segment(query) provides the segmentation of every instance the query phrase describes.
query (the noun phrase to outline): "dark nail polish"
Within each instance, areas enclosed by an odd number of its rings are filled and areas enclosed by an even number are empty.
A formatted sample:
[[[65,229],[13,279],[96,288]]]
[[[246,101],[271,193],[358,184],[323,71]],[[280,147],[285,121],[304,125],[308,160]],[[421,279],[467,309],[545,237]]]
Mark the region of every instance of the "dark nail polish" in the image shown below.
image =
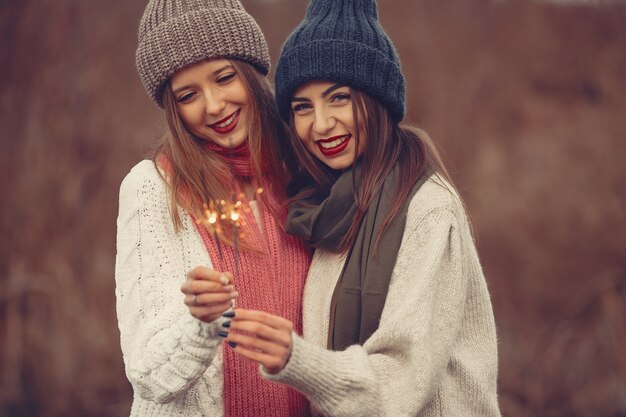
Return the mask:
[[[228,336],[228,332],[223,331],[219,331],[218,334],[219,336],[224,337],[224,338]]]
[[[230,321],[225,321],[222,325],[223,327],[228,328],[231,326],[231,321],[229,320]]]
[[[229,343],[227,344],[233,348],[234,348],[238,345],[234,342],[230,341],[226,342]]]
[[[228,311],[222,314],[223,317],[230,318],[234,318],[235,316],[235,312],[231,310],[232,311]]]

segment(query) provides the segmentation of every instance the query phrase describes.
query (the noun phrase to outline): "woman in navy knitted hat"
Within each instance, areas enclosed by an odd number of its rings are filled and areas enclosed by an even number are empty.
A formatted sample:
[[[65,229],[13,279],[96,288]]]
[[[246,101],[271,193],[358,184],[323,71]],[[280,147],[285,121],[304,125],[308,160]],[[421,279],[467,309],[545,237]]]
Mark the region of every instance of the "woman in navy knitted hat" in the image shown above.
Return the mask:
[[[293,184],[293,196],[286,229],[317,248],[305,288],[303,306],[304,338],[292,332],[292,324],[281,317],[237,308],[227,340],[237,345],[234,351],[261,364],[261,371],[267,379],[294,387],[308,397],[316,413],[325,416],[453,416],[492,417],[500,415],[496,391],[497,367],[497,344],[492,306],[463,203],[451,182],[431,140],[424,131],[401,124],[405,111],[405,82],[394,46],[379,24],[375,0],[312,0],[302,23],[292,33],[283,46],[276,73],[276,97],[280,112],[293,131],[292,147],[301,164],[301,173]]]

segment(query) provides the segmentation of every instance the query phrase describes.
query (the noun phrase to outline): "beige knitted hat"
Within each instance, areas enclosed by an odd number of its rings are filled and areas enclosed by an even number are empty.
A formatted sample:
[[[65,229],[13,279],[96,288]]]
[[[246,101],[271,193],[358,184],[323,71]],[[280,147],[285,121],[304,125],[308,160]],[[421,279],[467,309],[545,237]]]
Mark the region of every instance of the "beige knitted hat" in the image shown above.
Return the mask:
[[[178,70],[192,64],[211,58],[232,58],[246,61],[256,67],[262,74],[267,75],[270,65],[268,47],[263,34],[255,20],[246,12],[239,0],[150,0],[145,10],[139,26],[138,45],[136,52],[136,64],[139,76],[148,94],[159,106],[163,108],[163,87],[170,76]]]

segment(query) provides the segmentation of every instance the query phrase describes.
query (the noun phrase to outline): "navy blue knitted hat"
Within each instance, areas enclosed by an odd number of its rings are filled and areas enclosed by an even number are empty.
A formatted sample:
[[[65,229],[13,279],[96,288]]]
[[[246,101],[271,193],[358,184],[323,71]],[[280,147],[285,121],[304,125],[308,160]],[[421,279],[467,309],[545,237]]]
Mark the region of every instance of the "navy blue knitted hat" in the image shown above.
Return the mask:
[[[393,44],[378,22],[378,12],[375,0],[311,0],[304,19],[301,23],[290,35],[283,45],[276,69],[276,99],[281,115],[285,120],[289,120],[291,96],[299,86],[311,80],[326,80],[342,83],[361,90],[382,103],[388,110],[393,120],[398,122],[403,119],[405,111],[405,80],[401,71],[399,59]]]

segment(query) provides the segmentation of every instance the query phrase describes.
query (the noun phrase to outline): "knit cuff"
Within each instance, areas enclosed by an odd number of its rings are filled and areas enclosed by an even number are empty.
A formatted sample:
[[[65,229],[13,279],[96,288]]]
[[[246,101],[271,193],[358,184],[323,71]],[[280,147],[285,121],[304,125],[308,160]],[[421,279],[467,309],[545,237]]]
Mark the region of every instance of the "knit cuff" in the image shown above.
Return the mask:
[[[346,392],[369,383],[358,376],[359,370],[359,361],[361,354],[353,349],[363,349],[358,346],[349,348],[342,352],[331,351],[308,342],[296,334],[292,333],[293,344],[290,359],[284,368],[278,374],[269,374],[261,367],[260,372],[265,379],[291,386],[302,393],[313,402],[315,406],[321,410],[332,410],[343,398]]]
[[[269,374],[261,364],[260,371],[263,377],[268,380],[292,386],[308,396],[310,392],[306,388],[306,369],[307,365],[304,361],[303,356],[306,356],[306,352],[307,348],[310,348],[304,340],[294,332],[292,334],[292,350],[288,361],[284,368],[279,372],[275,374]]]
[[[209,346],[218,344],[223,339],[216,334],[222,329],[222,323],[226,321],[226,318],[221,317],[209,323],[199,320],[190,315],[182,321],[181,326],[182,332],[190,342],[194,345],[205,348]]]

